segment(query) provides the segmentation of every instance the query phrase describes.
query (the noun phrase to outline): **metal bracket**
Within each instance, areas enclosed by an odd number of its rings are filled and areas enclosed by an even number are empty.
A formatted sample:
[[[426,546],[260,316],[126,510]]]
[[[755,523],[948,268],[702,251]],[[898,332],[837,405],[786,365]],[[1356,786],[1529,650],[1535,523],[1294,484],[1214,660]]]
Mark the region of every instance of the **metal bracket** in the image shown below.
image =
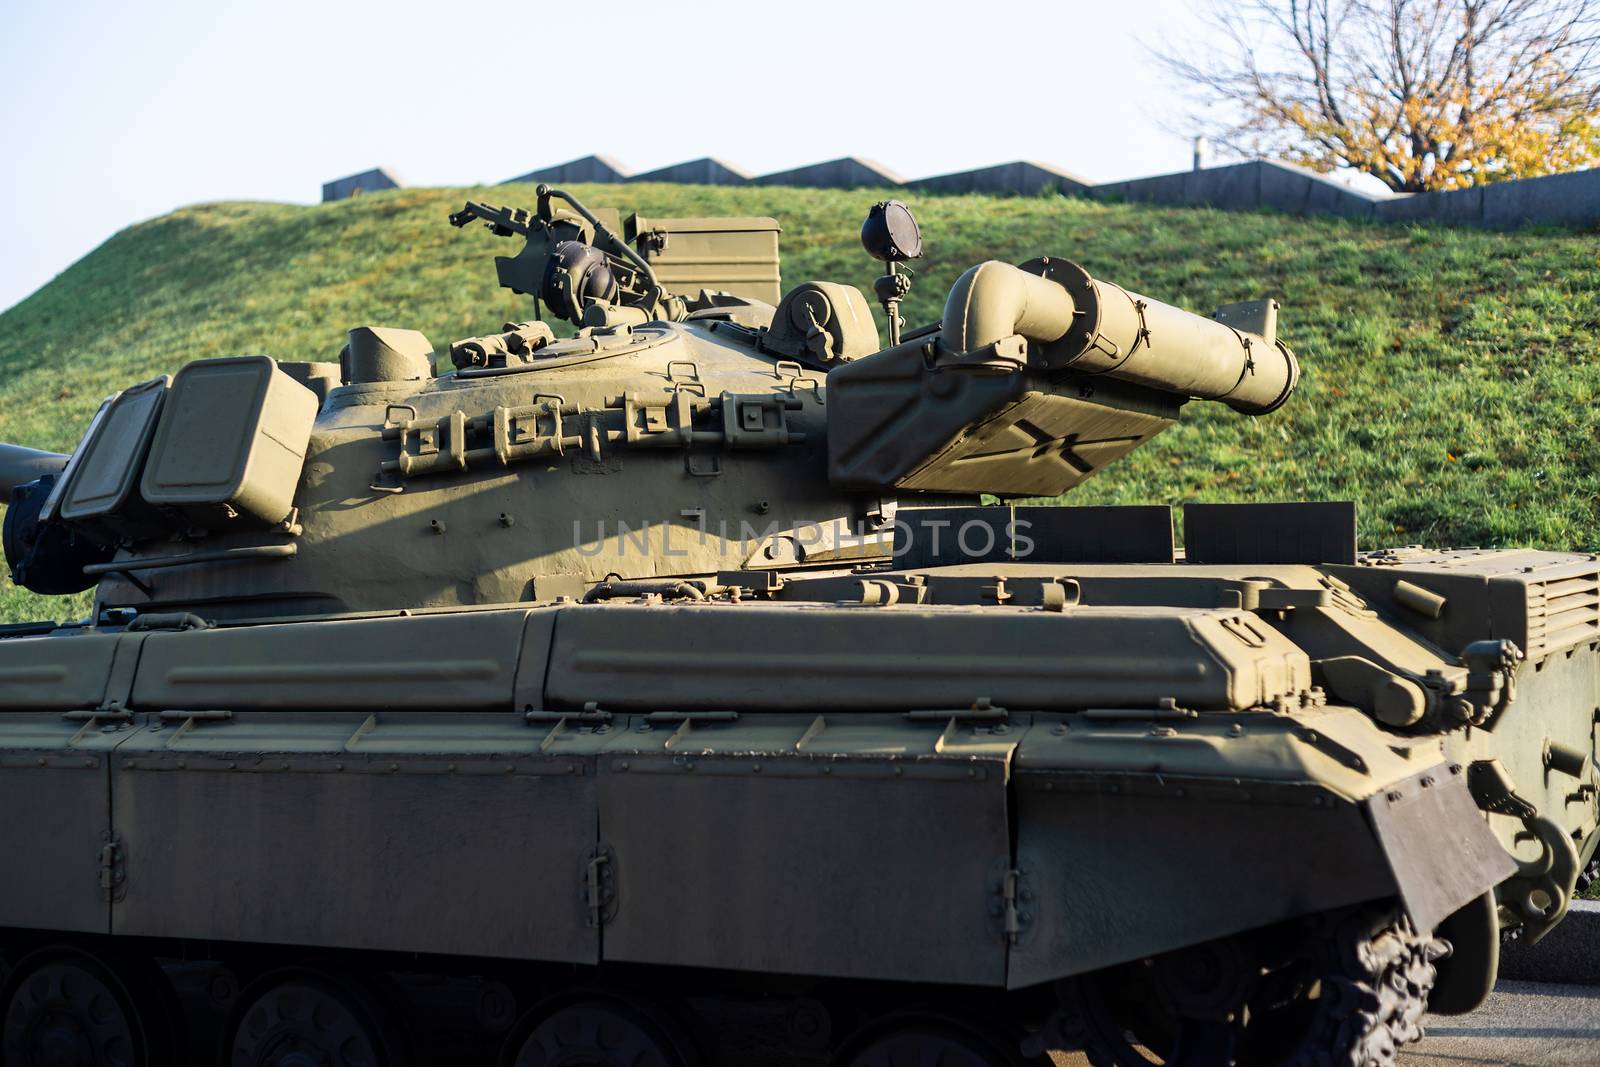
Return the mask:
[[[1366,761],[1360,754],[1328,736],[1324,733],[1308,727],[1295,729],[1293,736],[1298,740],[1322,753],[1337,762],[1353,770],[1364,774],[1369,773]]]
[[[120,834],[108,830],[103,832],[97,856],[98,883],[105,901],[113,903],[120,901],[125,897],[127,876],[126,867],[126,849]]]
[[[102,572],[106,576],[120,578],[137,589],[148,599],[153,599],[153,586],[139,577],[131,570],[119,568]]]
[[[825,716],[819,713],[796,742],[794,746],[796,752],[805,752],[808,746],[814,742],[827,727]]]
[[[572,725],[585,727],[597,734],[607,732],[613,719],[613,713],[599,709],[598,702],[586,702],[582,711],[574,713],[544,711],[529,709],[524,712],[524,720],[531,725],[551,724],[551,729],[541,741],[539,747],[541,753],[548,753],[569,730]]]
[[[1006,733],[1009,713],[1005,708],[992,705],[990,697],[979,698],[970,708],[949,710],[921,709],[904,712],[904,718],[913,722],[930,722],[945,721],[945,727],[934,746],[935,753],[943,754],[950,743],[956,740],[963,724],[992,724],[993,733]]]
[[[736,722],[740,714],[735,711],[661,711],[650,713],[643,718],[642,724],[652,725],[678,722],[678,727],[662,746],[670,751],[688,738],[695,724],[713,722]]]
[[[1539,814],[1522,819],[1524,830],[1517,839],[1536,841],[1540,847],[1540,856],[1532,861],[1516,858],[1517,874],[1498,885],[1496,895],[1499,903],[1520,922],[1523,939],[1530,946],[1537,943],[1564,917],[1569,907],[1577,881],[1583,867],[1572,840],[1555,820]]]
[[[237,546],[226,548],[152,557],[126,559],[107,563],[85,565],[81,571],[87,576],[96,577],[109,574],[121,575],[133,581],[132,572],[170,568],[191,565],[267,559],[286,560],[294,558],[298,552],[298,545],[292,544]],[[147,590],[145,583],[134,582]]]
[[[730,710],[726,711],[711,710],[701,711],[669,711],[650,712],[643,718],[651,724],[697,722],[733,722],[739,720],[739,712]]]
[[[698,364],[692,360],[670,360],[667,365],[665,373],[669,383],[676,385],[680,383],[704,383]],[[687,367],[690,372],[690,377],[679,379],[674,370],[675,367]]]
[[[1310,590],[1270,587],[1258,590],[1255,611],[1287,611],[1303,608],[1313,609],[1331,606],[1333,598],[1330,590],[1325,588]]]
[[[993,705],[990,698],[980,697],[969,708],[959,709],[918,709],[905,712],[903,717],[909,721],[918,722],[940,721],[961,722],[1007,722],[1009,713],[1005,708]]]
[[[1528,820],[1537,815],[1537,807],[1517,794],[1514,783],[1498,758],[1472,761],[1467,770],[1467,781],[1469,790],[1477,806],[1483,811]]]
[[[1134,342],[1129,351],[1130,358],[1142,345],[1148,349],[1151,333],[1145,313],[1148,307],[1147,302],[1141,299],[1135,299],[1133,304],[1139,323]]]
[[[590,724],[609,724],[613,719],[613,714],[600,708],[597,702],[591,701],[586,703],[580,712],[571,712],[538,710],[531,708],[525,709],[524,716],[525,721],[531,724],[554,724],[567,723]]]
[[[723,474],[720,457],[713,453],[701,454],[686,450],[684,454],[685,472],[692,477],[716,477]]]
[[[616,857],[614,849],[601,843],[588,854],[583,873],[581,895],[588,909],[586,927],[597,930],[615,917],[618,905],[616,886]]]
[[[234,717],[231,709],[211,709],[209,710],[164,710],[158,713],[159,720],[164,723],[180,722],[225,721]]]
[[[221,722],[231,720],[234,712],[227,709],[212,709],[210,710],[163,710],[157,715],[158,724],[163,725],[178,723],[178,728],[167,741],[165,747],[171,748],[196,729],[200,722]]]
[[[1537,943],[1565,914],[1583,865],[1572,842],[1557,822],[1540,814],[1536,806],[1516,793],[1513,780],[1498,759],[1476,760],[1467,767],[1467,784],[1474,802],[1481,811],[1519,819],[1524,828],[1517,836],[1517,842],[1534,841],[1540,845],[1540,857],[1530,861],[1513,855],[1518,871],[1499,885],[1495,893],[1501,906],[1512,914],[1528,944]]]
[[[132,712],[113,703],[108,705],[93,709],[85,709],[66,711],[62,716],[63,720],[71,722],[118,724],[130,722],[133,718]]]

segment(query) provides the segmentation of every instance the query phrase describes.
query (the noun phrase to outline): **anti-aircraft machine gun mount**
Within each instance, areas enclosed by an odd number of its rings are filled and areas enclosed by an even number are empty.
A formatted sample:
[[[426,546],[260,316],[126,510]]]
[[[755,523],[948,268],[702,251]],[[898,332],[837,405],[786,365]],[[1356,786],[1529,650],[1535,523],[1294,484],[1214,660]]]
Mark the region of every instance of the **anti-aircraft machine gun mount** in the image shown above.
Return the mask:
[[[923,234],[904,203],[876,204],[863,227],[889,344],[859,288],[827,280],[781,288],[775,220],[623,217],[540,185],[533,211],[471,203],[449,219],[523,244],[496,263],[502,285],[534,298],[529,317],[435,351],[415,330],[360,324],[319,363],[251,356],[199,360],[108,397],[71,456],[0,447],[7,559],[15,582],[44,595],[95,590],[88,618],[9,626],[0,639],[0,1067],[407,1065],[1021,1065],[1078,1047],[1097,1065],[1390,1065],[1429,1011],[1470,1012],[1493,987],[1502,937],[1538,940],[1560,921],[1597,849],[1600,558],[1533,550],[1357,550],[1351,504],[1187,504],[1180,547],[1169,507],[1029,506],[1070,490],[1207,400],[1259,418],[1292,401],[1300,369],[1267,298],[1199,315],[1125,289],[1060,256],[973,265],[953,284],[938,322],[900,322]]]

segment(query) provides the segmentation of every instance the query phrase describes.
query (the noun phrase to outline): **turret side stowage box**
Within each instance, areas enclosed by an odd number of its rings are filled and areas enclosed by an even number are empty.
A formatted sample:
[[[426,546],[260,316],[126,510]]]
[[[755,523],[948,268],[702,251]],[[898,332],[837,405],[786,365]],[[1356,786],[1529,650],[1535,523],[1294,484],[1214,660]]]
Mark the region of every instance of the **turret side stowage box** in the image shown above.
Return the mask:
[[[167,375],[132,386],[108,400],[81,444],[68,475],[59,506],[60,518],[90,531],[107,542],[151,536],[164,531],[168,524],[140,499],[139,483],[171,380]]]
[[[142,494],[149,503],[176,509],[192,522],[210,525],[241,516],[269,526],[281,522],[290,512],[318,406],[317,395],[278,369],[274,361],[264,355],[200,360],[181,368],[173,382],[142,481]]]

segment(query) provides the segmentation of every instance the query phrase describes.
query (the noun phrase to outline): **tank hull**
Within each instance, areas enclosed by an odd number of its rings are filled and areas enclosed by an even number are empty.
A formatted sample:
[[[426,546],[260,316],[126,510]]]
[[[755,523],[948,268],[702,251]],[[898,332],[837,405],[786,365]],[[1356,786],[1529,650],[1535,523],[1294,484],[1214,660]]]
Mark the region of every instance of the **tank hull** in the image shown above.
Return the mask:
[[[1599,660],[1592,640],[1543,649],[1493,734],[1400,736],[1312,685],[1320,614],[1358,619],[1367,608],[1244,608],[1227,588],[1324,589],[1340,567],[994,563],[790,576],[771,592],[703,602],[645,597],[179,629],[74,631],[0,641],[0,801],[36,817],[5,822],[0,848],[26,876],[0,884],[0,922],[16,945],[65,939],[203,955],[220,967],[311,954],[376,974],[403,953],[443,973],[537,975],[561,989],[643,975],[646,989],[699,989],[717,1008],[688,1013],[700,1026],[735,1009],[726,987],[796,990],[823,999],[865,983],[893,1004],[988,990],[989,1014],[1017,1033],[1045,1028],[1063,982],[1379,901],[1394,901],[1419,929],[1432,929],[1514,876],[1515,820],[1480,814],[1465,766],[1527,747],[1521,733],[1558,723],[1574,687],[1592,686]],[[1594,841],[1594,806],[1564,805],[1561,831],[1584,846]],[[872,581],[922,590],[908,602],[872,603]],[[1531,565],[1558,572],[1585,559],[1541,553]],[[1512,768],[1530,799],[1547,800],[1523,765]],[[1398,641],[1417,641],[1390,622],[1361,618]],[[1047,588],[1069,583],[1077,604],[1056,603]]]

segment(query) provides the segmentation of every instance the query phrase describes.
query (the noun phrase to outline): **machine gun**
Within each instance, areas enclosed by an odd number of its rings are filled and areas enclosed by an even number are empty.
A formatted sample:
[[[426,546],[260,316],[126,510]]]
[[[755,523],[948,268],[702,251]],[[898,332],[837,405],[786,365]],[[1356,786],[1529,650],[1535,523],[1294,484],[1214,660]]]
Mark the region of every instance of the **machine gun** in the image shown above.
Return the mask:
[[[623,223],[614,211],[592,211],[567,191],[539,184],[535,211],[470,202],[448,219],[458,229],[478,219],[498,237],[522,236],[526,242],[516,256],[495,258],[500,284],[516,293],[534,296],[536,318],[541,301],[557,317],[579,327],[633,326],[652,321],[680,322],[701,311],[737,314],[732,310],[756,304],[755,320],[770,317],[770,305],[777,301],[777,223],[771,219],[646,219],[633,214]]]
[[[627,307],[638,311],[640,322],[666,317],[668,322],[682,319],[683,308],[668,299],[651,266],[639,252],[566,191],[539,184],[535,212],[470,202],[449,217],[450,224],[459,228],[481,219],[497,237],[523,236],[527,242],[515,257],[495,257],[500,284],[520,294],[533,294],[536,305],[542,300],[556,315],[576,325],[585,325],[585,309],[594,305]],[[561,211],[552,207],[554,200],[565,203],[572,211]]]

